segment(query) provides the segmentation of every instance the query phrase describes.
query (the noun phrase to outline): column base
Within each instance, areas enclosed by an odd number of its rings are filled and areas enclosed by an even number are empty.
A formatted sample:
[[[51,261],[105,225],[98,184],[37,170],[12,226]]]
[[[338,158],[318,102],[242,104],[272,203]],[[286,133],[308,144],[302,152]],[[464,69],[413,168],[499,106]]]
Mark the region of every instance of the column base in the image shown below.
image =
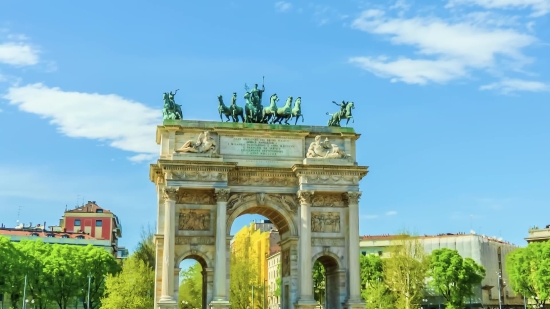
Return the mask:
[[[299,309],[314,309],[318,307],[320,305],[314,300],[300,300],[294,304],[294,308]]]
[[[221,300],[214,300],[210,302],[209,307],[212,309],[228,309],[230,308],[230,304],[229,301]]]
[[[347,309],[363,309],[366,307],[366,303],[362,300],[349,300],[344,304],[344,308]]]
[[[157,304],[157,308],[160,309],[177,309],[178,307],[178,305],[176,301],[170,298],[171,299],[163,299],[161,298]]]

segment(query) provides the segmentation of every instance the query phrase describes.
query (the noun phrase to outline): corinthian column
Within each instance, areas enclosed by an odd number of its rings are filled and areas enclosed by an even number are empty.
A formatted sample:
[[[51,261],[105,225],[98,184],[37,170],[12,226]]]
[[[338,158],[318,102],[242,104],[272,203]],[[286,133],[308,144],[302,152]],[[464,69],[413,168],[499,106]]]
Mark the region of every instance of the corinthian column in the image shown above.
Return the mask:
[[[307,191],[301,190],[297,192],[300,202],[300,226],[299,243],[300,265],[300,296],[298,302],[298,307],[309,308],[314,301],[313,293],[312,276],[311,233],[311,214],[310,209],[314,191]]]
[[[360,264],[359,241],[359,199],[361,195],[361,192],[346,192],[343,197],[347,200],[349,211],[349,233],[348,237],[349,243],[349,280],[350,290],[349,303],[362,303],[363,301],[361,297],[360,286]]]
[[[177,302],[173,298],[174,291],[171,288],[171,281],[173,280],[174,268],[175,225],[175,209],[177,189],[178,188],[168,187],[163,190],[164,206],[164,239],[163,243],[164,247],[163,254],[162,279],[161,292],[161,296],[158,303],[165,303],[172,304]]]
[[[225,188],[223,189],[216,189],[215,192],[217,203],[216,228],[216,251],[214,275],[214,299],[211,304],[214,308],[225,308],[229,305],[227,296],[226,283],[227,272],[226,267],[226,209],[230,191],[231,190]]]

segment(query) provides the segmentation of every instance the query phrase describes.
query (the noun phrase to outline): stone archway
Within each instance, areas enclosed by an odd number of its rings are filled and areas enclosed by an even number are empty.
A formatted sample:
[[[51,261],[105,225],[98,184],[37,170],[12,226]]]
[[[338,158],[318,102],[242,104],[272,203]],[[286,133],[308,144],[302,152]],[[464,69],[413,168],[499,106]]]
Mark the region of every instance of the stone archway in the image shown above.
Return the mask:
[[[192,249],[183,253],[176,257],[175,265],[180,265],[181,262],[188,259],[193,259],[201,265],[202,269],[201,276],[202,274],[202,308],[207,308],[208,304],[212,300],[213,277],[213,273],[212,262],[206,255],[202,253]],[[179,276],[180,268],[176,268],[174,274],[175,275],[173,288],[174,292],[174,298],[177,302],[179,299]]]
[[[346,290],[345,281],[346,273],[342,266],[343,263],[340,261],[340,257],[330,251],[330,248],[326,248],[323,252],[316,254],[312,259],[312,263],[319,261],[323,266],[325,270],[326,285],[325,286],[325,300],[324,309],[338,309],[344,307],[345,297],[345,288]]]
[[[157,232],[155,236],[157,264],[156,269],[155,308],[176,309],[173,285],[175,263],[186,256],[200,257],[211,271],[212,287],[208,286],[208,303],[202,307],[229,308],[229,248],[231,223],[240,215],[254,213],[270,218],[281,233],[280,247],[283,272],[281,303],[284,309],[302,308],[311,309],[316,306],[313,296],[312,273],[313,257],[318,255],[331,271],[331,278],[344,286],[331,299],[331,304],[339,303],[346,308],[365,308],[360,293],[359,266],[359,182],[367,173],[367,167],[356,164],[355,144],[359,136],[350,128],[270,125],[262,124],[234,124],[214,122],[177,120],[157,127],[157,141],[161,149],[159,161],[151,166],[150,179],[156,184],[158,193]],[[193,147],[201,139],[201,147]]]

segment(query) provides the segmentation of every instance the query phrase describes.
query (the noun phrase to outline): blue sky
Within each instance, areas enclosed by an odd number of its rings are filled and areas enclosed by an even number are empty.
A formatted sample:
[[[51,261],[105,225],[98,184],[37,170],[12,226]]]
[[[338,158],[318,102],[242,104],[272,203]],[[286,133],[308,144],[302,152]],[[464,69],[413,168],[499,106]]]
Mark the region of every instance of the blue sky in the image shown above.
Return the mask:
[[[159,151],[155,142],[155,126],[161,123],[162,92],[180,89],[175,100],[182,105],[185,119],[218,120],[216,95],[230,96],[233,91],[242,93],[244,84],[265,81],[267,94],[302,96],[305,125],[326,125],[326,112],[336,110],[331,101],[348,100],[356,102],[354,129],[362,135],[358,142],[359,164],[370,166],[370,172],[361,185],[361,234],[395,233],[405,228],[424,234],[474,231],[523,245],[529,227],[548,224],[550,192],[549,135],[550,95],[550,0],[338,1],[317,2],[215,1],[97,1],[86,3],[59,0],[55,7],[44,1],[2,1],[0,21],[0,222],[13,227],[19,215],[20,221],[56,223],[66,206],[73,207],[80,201],[95,200],[100,205],[117,213],[123,224],[122,244],[134,249],[142,227],[155,222],[155,187],[148,181],[148,165]],[[249,222],[254,217],[242,217],[233,230]]]

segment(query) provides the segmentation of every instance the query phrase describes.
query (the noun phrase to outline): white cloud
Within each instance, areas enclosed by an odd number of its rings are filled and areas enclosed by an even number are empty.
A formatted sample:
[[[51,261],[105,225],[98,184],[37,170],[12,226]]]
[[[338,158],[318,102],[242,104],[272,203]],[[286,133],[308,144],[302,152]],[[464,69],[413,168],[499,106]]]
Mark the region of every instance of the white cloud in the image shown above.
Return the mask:
[[[518,79],[508,79],[482,86],[481,85],[480,90],[495,90],[505,94],[520,91],[537,92],[550,91],[550,84],[546,84],[541,82],[535,81],[530,81]]]
[[[467,15],[461,19],[453,22],[434,17],[394,18],[386,16],[385,12],[378,10],[365,10],[352,24],[353,28],[373,34],[380,35],[388,39],[394,45],[414,47],[419,58],[402,57],[391,61],[385,57],[351,57],[349,61],[376,75],[411,84],[444,83],[461,78],[467,77],[475,70],[493,71],[506,69],[504,60],[514,63],[517,69],[533,61],[522,53],[523,49],[537,42],[536,38],[530,35],[519,32],[509,27],[499,27],[497,22],[486,20],[482,23],[484,15],[480,14],[475,16]]]
[[[361,217],[364,219],[369,219],[367,220],[374,219],[375,219],[379,217],[378,215],[362,215]]]
[[[280,2],[276,2],[275,5],[276,10],[281,11],[279,12],[284,12],[290,10],[292,8],[292,4],[288,2],[282,1],[278,1]]]
[[[397,214],[397,211],[389,211],[384,214],[387,216],[392,216]]]
[[[488,9],[524,9],[529,8],[534,12],[530,15],[533,17],[538,17],[546,15],[550,12],[550,0],[450,0],[446,6],[450,8],[462,5],[471,6],[476,5]]]
[[[0,44],[0,63],[3,63],[11,65],[21,66],[36,65],[39,61],[39,51],[35,48],[29,44],[10,42]]]
[[[149,159],[153,154],[158,154],[158,147],[155,142],[155,135],[156,125],[162,122],[161,111],[150,108],[140,103],[129,100],[113,94],[105,95],[94,93],[66,92],[58,88],[51,88],[39,83],[18,87],[11,87],[3,98],[9,101],[9,104],[16,105],[22,111],[35,114],[50,120],[51,124],[55,125],[61,133],[71,137],[107,141],[111,147],[131,152],[138,153],[131,160],[136,161]]]
[[[154,161],[157,157],[158,159],[158,154],[152,153],[150,154],[139,154],[128,158],[130,161],[138,163],[141,162],[150,161]]]

